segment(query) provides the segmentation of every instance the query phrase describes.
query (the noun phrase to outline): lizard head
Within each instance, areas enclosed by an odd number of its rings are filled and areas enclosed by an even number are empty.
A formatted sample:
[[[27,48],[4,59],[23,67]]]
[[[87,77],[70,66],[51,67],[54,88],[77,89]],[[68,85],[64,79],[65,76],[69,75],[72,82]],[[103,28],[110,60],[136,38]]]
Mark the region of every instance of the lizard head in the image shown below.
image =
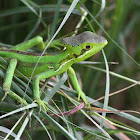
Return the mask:
[[[95,33],[89,31],[85,31],[87,32],[84,32],[78,35],[70,37],[67,37],[63,39],[63,43],[68,46],[69,46],[68,48],[72,54],[71,54],[75,60],[77,62],[82,61],[90,57],[98,52],[106,46],[108,42],[107,41],[104,37],[96,35]]]

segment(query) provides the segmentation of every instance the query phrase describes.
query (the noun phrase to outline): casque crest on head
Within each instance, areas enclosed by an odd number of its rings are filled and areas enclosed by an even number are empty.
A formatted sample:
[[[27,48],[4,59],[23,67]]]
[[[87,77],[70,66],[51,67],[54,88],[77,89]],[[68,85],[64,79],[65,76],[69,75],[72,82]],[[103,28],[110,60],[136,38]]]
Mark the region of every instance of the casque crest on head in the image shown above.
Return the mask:
[[[95,33],[89,31],[85,31],[87,32],[84,32],[78,35],[70,37],[63,38],[62,42],[65,44],[69,45],[73,47],[74,47],[87,42],[92,43],[102,43],[106,42],[106,39],[104,37],[96,35]]]

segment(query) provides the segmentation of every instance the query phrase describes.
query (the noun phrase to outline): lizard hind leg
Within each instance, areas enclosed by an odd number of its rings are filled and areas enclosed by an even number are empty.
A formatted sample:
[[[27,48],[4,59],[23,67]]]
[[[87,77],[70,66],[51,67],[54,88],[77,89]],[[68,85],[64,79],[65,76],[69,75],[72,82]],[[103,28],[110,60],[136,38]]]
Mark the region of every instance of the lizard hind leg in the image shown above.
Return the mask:
[[[26,101],[19,96],[17,94],[10,90],[13,77],[15,69],[17,64],[17,60],[13,58],[13,59],[10,60],[7,70],[5,76],[3,85],[3,89],[5,93],[5,94],[1,100],[0,103],[2,103],[6,97],[8,95],[13,98],[15,99],[20,103],[26,105],[28,105]]]
[[[6,72],[3,85],[3,89],[5,93],[4,97],[1,99],[1,102],[5,99],[10,90],[11,85],[13,76],[14,75],[14,71],[16,67],[17,63],[17,60],[15,59],[11,59],[8,67]]]

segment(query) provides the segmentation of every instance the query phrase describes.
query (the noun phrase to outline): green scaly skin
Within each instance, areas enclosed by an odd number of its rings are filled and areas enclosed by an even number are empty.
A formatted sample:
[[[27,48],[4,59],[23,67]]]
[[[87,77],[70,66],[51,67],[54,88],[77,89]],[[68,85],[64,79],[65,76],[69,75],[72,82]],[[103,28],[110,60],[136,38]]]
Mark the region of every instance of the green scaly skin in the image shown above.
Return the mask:
[[[71,65],[78,62],[83,61],[88,58],[100,51],[107,43],[107,40],[102,40],[98,35],[99,39],[96,39],[95,42],[91,40],[89,43],[89,41],[85,39],[84,42],[82,39],[82,44],[78,44],[77,46],[73,46],[69,45],[69,43],[65,44],[66,49],[61,52],[57,54],[49,54],[47,53],[42,56],[37,66],[33,75],[33,91],[34,101],[36,101],[41,109],[42,108],[46,111],[47,107],[45,106],[48,104],[40,99],[39,88],[39,81],[43,79],[58,75],[68,70],[68,74],[71,80],[74,87],[78,94],[78,101],[81,97],[84,102],[88,105],[85,95],[81,89],[77,80],[76,75]],[[6,94],[8,94],[21,102],[23,102],[22,101],[21,97],[12,92],[12,95],[10,94],[11,92],[10,88],[15,69],[15,68],[24,75],[28,77],[30,77],[34,69],[34,68],[40,57],[40,54],[34,53],[26,52],[26,50],[34,46],[38,46],[40,49],[44,49],[45,47],[42,37],[38,36],[26,42],[17,45],[13,47],[9,50],[0,50],[0,56],[6,59],[12,59],[9,61],[9,65],[6,72],[3,86],[3,90],[4,90]],[[26,106],[28,104],[24,101],[23,101]],[[88,33],[93,34],[90,32],[86,32],[88,36]],[[72,37],[76,40],[77,42],[76,38]]]

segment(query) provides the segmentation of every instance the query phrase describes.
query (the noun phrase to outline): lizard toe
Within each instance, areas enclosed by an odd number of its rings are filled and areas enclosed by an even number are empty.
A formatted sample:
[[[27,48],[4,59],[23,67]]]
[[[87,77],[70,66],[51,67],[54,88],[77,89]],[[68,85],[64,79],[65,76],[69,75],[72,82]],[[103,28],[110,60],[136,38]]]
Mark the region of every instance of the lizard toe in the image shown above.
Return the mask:
[[[47,105],[48,107],[48,103],[47,103],[44,101],[40,99],[33,101],[36,102],[38,104],[39,108],[39,112],[40,114],[41,110],[42,108],[46,113],[48,109]]]

